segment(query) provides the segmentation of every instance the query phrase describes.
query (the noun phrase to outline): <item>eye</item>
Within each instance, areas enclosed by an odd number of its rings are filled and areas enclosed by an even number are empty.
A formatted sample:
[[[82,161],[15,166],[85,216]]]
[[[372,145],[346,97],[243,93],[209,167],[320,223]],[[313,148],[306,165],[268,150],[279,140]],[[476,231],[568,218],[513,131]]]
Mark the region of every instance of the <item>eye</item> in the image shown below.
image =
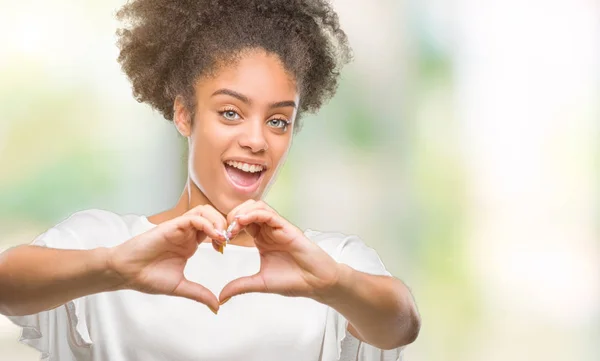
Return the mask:
[[[240,116],[236,111],[232,110],[225,110],[220,112],[219,112],[221,116],[228,120],[236,120],[240,119]]]
[[[268,123],[269,125],[279,129],[286,130],[290,124],[290,122],[282,119],[272,119],[268,121]]]

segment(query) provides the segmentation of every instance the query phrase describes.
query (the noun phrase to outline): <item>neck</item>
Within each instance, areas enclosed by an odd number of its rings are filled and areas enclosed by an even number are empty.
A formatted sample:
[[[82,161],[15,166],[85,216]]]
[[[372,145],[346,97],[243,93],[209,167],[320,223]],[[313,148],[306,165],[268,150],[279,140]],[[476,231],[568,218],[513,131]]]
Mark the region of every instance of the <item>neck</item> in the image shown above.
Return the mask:
[[[188,178],[184,188],[177,203],[171,210],[173,212],[178,216],[181,215],[194,208],[201,205],[213,205],[208,199],[194,183]],[[226,213],[222,215],[226,218]]]
[[[213,205],[202,192],[188,177],[186,184],[176,205],[172,208],[155,215],[148,217],[149,221],[154,224],[159,224],[180,216],[194,208],[201,205]],[[242,232],[237,236],[231,240],[230,244],[245,246],[254,246],[254,240],[247,232]],[[226,218],[227,214],[220,213]],[[204,242],[211,240],[207,238]]]

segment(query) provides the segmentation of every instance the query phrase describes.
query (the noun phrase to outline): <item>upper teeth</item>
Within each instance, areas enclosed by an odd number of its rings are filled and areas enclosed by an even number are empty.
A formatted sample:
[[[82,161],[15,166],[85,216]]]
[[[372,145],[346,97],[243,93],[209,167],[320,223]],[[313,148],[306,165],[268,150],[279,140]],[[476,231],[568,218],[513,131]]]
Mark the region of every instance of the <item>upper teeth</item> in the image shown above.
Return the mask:
[[[244,171],[252,173],[259,172],[263,170],[263,166],[234,161],[227,161],[226,164],[228,165]]]

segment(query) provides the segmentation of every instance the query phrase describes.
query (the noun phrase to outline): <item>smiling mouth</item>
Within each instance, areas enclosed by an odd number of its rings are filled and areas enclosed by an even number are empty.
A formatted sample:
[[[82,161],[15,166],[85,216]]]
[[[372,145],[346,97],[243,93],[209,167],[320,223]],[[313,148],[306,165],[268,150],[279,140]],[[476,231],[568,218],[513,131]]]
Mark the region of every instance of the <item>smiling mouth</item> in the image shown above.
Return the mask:
[[[239,163],[235,162],[233,163],[227,162],[230,164],[224,163],[225,170],[229,180],[238,189],[245,192],[252,192],[257,189],[262,179],[265,172],[265,169],[261,167],[251,167],[243,166]]]

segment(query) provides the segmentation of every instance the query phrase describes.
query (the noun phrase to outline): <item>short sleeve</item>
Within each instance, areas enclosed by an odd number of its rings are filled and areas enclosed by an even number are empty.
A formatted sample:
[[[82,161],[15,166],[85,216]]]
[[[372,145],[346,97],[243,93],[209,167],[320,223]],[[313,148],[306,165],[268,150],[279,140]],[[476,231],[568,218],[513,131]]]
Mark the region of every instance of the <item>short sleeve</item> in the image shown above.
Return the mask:
[[[383,350],[361,341],[357,339],[347,331],[348,323],[344,316],[332,308],[328,308],[322,357],[321,361],[351,361],[402,361],[403,347],[389,350]],[[352,235],[339,237],[331,253],[337,262],[346,264],[356,270],[362,272],[374,275],[391,276],[385,267],[376,251],[367,245],[357,236]]]
[[[31,315],[21,316],[8,316],[13,323],[22,328],[20,342],[30,346],[41,352],[41,360],[48,361],[54,361],[53,353],[62,355],[66,353],[80,354],[91,347],[92,343],[86,321],[86,313],[85,298],[79,298],[56,308]],[[76,229],[84,227],[94,220],[85,211],[77,213],[35,238],[31,245],[43,247],[62,249],[85,249]],[[35,265],[39,267],[49,267],[52,265]]]
[[[372,248],[368,247],[360,238],[354,235],[350,235],[345,238],[338,247],[338,256],[336,260],[340,263],[344,263],[358,271],[374,275],[391,276],[385,267],[376,251]]]

